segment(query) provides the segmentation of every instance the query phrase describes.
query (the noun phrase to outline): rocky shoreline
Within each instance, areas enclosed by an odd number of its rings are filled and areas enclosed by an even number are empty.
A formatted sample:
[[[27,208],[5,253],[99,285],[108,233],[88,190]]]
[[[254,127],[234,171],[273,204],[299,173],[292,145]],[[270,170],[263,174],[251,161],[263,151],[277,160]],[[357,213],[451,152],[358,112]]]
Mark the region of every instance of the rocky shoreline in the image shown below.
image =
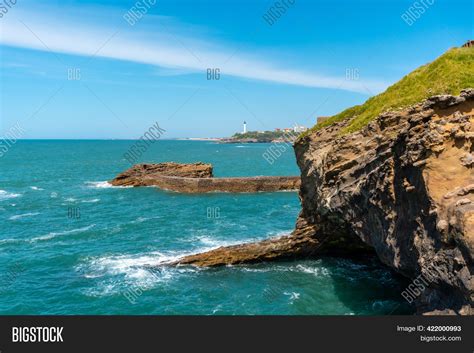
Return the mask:
[[[172,265],[217,266],[330,254],[351,253],[370,250],[376,253],[381,262],[397,272],[413,280],[411,290],[418,313],[451,314],[473,314],[474,288],[474,169],[474,89],[466,89],[458,96],[435,96],[406,110],[382,114],[359,131],[349,134],[342,134],[350,119],[344,120],[311,133],[298,140],[294,147],[301,174],[300,196],[302,207],[295,229],[291,235],[261,242],[224,247],[180,259]]]
[[[169,162],[168,163],[150,164],[138,164],[120,174],[109,183],[115,186],[154,186],[166,190],[185,193],[199,193],[220,192],[243,193],[287,191],[298,191],[300,184],[300,176],[267,176],[245,177],[219,178],[214,178],[212,165],[199,162],[192,164],[184,164]]]

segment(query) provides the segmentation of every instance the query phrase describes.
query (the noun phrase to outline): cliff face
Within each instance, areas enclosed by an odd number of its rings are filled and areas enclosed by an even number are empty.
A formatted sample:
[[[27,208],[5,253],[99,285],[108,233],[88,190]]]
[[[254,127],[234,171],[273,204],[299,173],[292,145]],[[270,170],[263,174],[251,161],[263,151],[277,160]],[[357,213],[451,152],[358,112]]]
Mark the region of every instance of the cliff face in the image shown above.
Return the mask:
[[[294,145],[302,181],[300,196],[302,207],[296,231],[318,239],[328,239],[327,243],[332,243],[332,250],[347,248],[347,240],[357,238],[374,250],[383,263],[409,278],[422,280],[426,288],[417,292],[416,301],[419,312],[449,309],[459,313],[469,313],[473,305],[474,295],[473,261],[474,249],[474,90],[464,90],[460,96],[435,96],[409,110],[383,114],[360,131],[346,135],[340,134],[349,121],[334,124],[302,138]]]
[[[464,90],[460,96],[436,96],[405,111],[383,114],[359,131],[348,135],[341,135],[341,131],[350,121],[336,123],[302,138],[294,146],[301,173],[300,196],[302,207],[295,229],[291,235],[258,242],[218,248],[210,251],[185,257],[172,265],[217,266],[313,256],[324,254],[351,254],[373,249],[383,263],[414,281],[408,292],[400,294],[415,302],[419,312],[473,314],[474,286],[473,269],[474,241],[474,90]]]

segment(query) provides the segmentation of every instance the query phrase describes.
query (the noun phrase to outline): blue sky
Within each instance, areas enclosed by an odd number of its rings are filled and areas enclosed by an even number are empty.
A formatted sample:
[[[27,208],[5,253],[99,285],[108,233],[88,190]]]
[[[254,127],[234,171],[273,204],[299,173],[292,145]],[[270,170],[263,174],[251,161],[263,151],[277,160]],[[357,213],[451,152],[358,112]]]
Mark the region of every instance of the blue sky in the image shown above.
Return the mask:
[[[242,121],[247,121],[249,130],[269,130],[298,124],[312,127],[317,116],[332,115],[381,91],[417,67],[433,60],[451,47],[460,45],[473,37],[473,2],[468,0],[426,0],[417,2],[426,11],[410,26],[401,17],[415,2],[402,0],[370,1],[323,1],[287,0],[286,12],[271,26],[262,17],[276,1],[157,0],[132,27],[123,17],[135,3],[147,4],[151,0],[131,1],[36,1],[20,0],[0,18],[1,92],[0,126],[2,135],[18,122],[25,129],[24,138],[139,138],[156,120],[166,131],[164,138],[228,136],[241,129]],[[206,80],[207,68],[219,68],[220,80]]]

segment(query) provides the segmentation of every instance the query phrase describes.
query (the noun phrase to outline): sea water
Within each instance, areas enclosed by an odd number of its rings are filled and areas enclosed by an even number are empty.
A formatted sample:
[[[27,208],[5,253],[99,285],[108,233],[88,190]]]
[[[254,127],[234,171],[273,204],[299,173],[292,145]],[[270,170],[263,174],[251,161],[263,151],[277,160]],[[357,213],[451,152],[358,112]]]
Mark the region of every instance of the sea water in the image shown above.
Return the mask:
[[[0,161],[0,314],[201,314],[208,315],[269,314],[273,315],[332,314],[365,315],[372,314],[411,313],[400,294],[405,283],[373,258],[358,260],[325,258],[202,269],[190,267],[160,267],[152,272],[149,267],[186,255],[227,245],[259,240],[291,233],[300,208],[297,192],[258,193],[250,194],[216,193],[192,195],[163,191],[152,187],[134,188],[112,187],[106,182],[131,165],[123,156],[134,141],[58,140],[24,141],[16,142]],[[139,162],[205,162],[213,164],[215,176],[297,175],[298,171],[293,151],[290,147],[270,165],[262,156],[270,144],[221,144],[210,141],[182,141],[164,140],[155,142],[141,158]]]

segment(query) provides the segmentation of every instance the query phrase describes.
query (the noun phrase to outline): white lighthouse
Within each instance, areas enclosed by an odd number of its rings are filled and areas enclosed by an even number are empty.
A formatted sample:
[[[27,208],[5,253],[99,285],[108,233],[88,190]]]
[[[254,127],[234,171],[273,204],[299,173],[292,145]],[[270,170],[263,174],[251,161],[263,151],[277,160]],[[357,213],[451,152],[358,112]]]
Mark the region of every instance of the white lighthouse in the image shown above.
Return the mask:
[[[243,133],[245,134],[247,132],[247,128],[246,121],[244,121],[243,124]]]

